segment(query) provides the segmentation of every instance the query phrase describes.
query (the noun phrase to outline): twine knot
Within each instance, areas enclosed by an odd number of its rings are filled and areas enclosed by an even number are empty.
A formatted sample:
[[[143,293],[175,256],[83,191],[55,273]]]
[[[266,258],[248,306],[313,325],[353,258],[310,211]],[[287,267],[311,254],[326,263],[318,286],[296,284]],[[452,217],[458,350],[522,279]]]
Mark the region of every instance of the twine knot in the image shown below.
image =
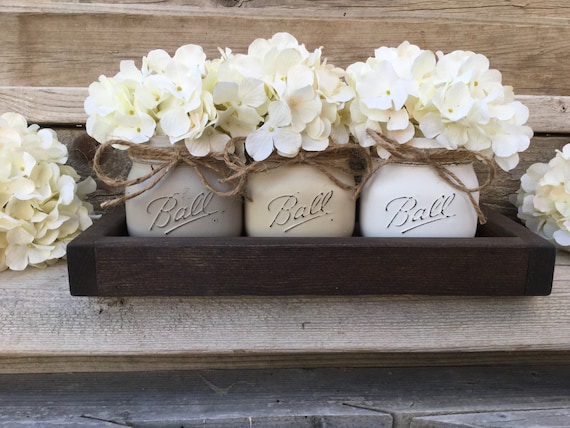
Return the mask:
[[[242,185],[242,193],[245,198],[251,200],[246,192],[245,187],[250,174],[265,172],[287,165],[311,165],[322,173],[337,186],[344,190],[355,190],[355,199],[359,192],[359,185],[348,184],[339,179],[336,173],[342,173],[353,177],[364,175],[370,168],[370,162],[365,149],[358,145],[353,143],[331,146],[322,151],[300,151],[296,156],[289,158],[273,153],[267,158],[261,161],[245,160],[235,156],[229,156],[233,144],[240,143],[246,139],[242,137],[233,139],[227,144],[224,158],[228,168],[233,172],[221,182],[238,180]]]
[[[94,157],[94,169],[99,179],[111,187],[115,188],[136,185],[152,178],[153,180],[147,185],[131,193],[112,200],[106,201],[101,204],[102,209],[117,205],[134,198],[156,186],[170,170],[180,164],[185,164],[193,168],[206,188],[219,196],[234,196],[240,194],[243,183],[239,180],[229,180],[223,178],[229,173],[224,161],[211,156],[203,157],[197,157],[190,154],[185,148],[173,147],[156,147],[119,140],[111,140],[99,146]],[[154,165],[150,172],[138,178],[127,180],[121,180],[110,176],[104,171],[101,161],[103,154],[115,145],[126,146],[130,157],[136,162]],[[209,170],[220,176],[220,183],[231,183],[231,188],[227,191],[222,191],[214,187],[205,176],[205,170]],[[231,159],[233,155],[230,153],[226,155]]]

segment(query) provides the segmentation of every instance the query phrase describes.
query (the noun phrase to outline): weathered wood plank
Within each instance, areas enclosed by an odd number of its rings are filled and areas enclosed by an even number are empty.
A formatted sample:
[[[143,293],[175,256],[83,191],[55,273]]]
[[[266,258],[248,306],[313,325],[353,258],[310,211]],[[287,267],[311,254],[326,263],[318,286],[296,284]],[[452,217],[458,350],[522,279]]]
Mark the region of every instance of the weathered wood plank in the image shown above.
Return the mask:
[[[325,54],[333,63],[343,66],[368,57],[378,45],[396,45],[406,39],[423,47],[437,50],[470,49],[485,54],[490,58],[492,66],[502,71],[505,83],[513,85],[517,93],[539,95],[569,95],[565,72],[570,66],[570,58],[560,54],[570,47],[570,9],[559,2],[552,2],[540,12],[538,2],[532,7],[518,7],[510,2],[498,10],[488,1],[484,7],[462,7],[459,2],[448,1],[438,9],[436,3],[410,2],[398,8],[365,6],[307,6],[308,1],[298,6],[292,1],[283,6],[250,7],[258,3],[243,2],[240,8],[227,8],[218,3],[214,6],[189,6],[139,5],[112,7],[108,4],[11,2],[0,7],[2,16],[0,57],[4,59],[0,80],[1,86],[70,86],[85,87],[100,74],[114,74],[121,59],[139,59],[151,49],[160,47],[170,51],[185,43],[201,43],[209,55],[217,55],[217,46],[230,46],[242,52],[254,37],[268,37],[276,31],[290,31],[311,48],[325,45]]]
[[[70,427],[88,427],[111,428],[119,426],[128,426],[140,428],[201,428],[205,426],[224,428],[248,427],[281,428],[295,427],[300,428],[328,427],[333,428],[392,428],[392,418],[389,414],[344,406],[340,403],[315,402],[311,403],[291,403],[279,406],[272,403],[238,400],[232,405],[213,405],[209,403],[201,405],[169,405],[164,398],[159,396],[155,401],[144,406],[130,403],[119,407],[112,403],[105,405],[73,405],[74,399],[68,400],[72,403],[37,407],[28,405],[20,406],[0,406],[0,426],[12,428],[33,427],[38,426],[50,428]],[[122,398],[129,401],[133,394]]]
[[[535,96],[522,95],[515,97],[529,108],[529,118],[528,125],[532,127],[535,133],[570,133],[570,123],[569,119],[570,111],[570,97],[564,96]]]
[[[483,413],[472,413],[457,415],[445,415],[429,417],[423,417],[415,418],[411,424],[411,428],[466,428],[475,426],[481,428],[523,428],[527,427],[540,428],[557,428],[570,426],[570,408],[561,408],[557,409],[536,410],[520,411],[510,411]]]
[[[455,367],[500,365],[505,366],[543,364],[556,366],[570,362],[570,351],[517,351],[483,352],[440,351],[428,352],[319,352],[315,353],[305,352],[298,353],[284,352],[264,354],[260,353],[237,352],[222,354],[204,353],[194,354],[146,355],[85,355],[81,356],[71,355],[42,355],[0,358],[0,374],[35,373],[91,372],[114,371],[126,372],[149,371],[226,369],[295,368],[329,368],[346,367],[357,368],[380,367],[434,367],[451,366]]]
[[[71,0],[13,0],[3,2],[6,11],[20,12],[55,11],[73,13],[80,11],[105,11],[119,13],[135,10],[139,13],[149,13],[163,12],[167,9],[193,11],[208,9],[222,11],[234,8],[232,12],[250,14],[252,9],[263,16],[281,14],[286,11],[304,18],[309,11],[324,13],[328,16],[341,16],[380,17],[387,14],[436,14],[440,19],[446,16],[463,15],[472,17],[477,20],[490,20],[519,18],[528,21],[535,19],[555,18],[562,22],[569,8],[568,4],[563,0],[526,1],[522,2],[511,0],[499,3],[493,0],[480,0],[475,4],[452,0],[405,0],[394,3],[371,0],[360,0],[357,4],[339,0],[333,0],[325,2],[317,2],[309,0],[143,0],[83,0],[79,2]]]
[[[83,105],[88,93],[87,86],[83,88],[55,87],[29,87],[25,86],[13,87],[5,87],[0,86],[0,112],[16,112],[25,116],[30,123],[35,123],[65,126],[77,126],[84,125],[87,119]]]
[[[136,373],[77,373],[34,375],[0,375],[0,420],[50,422],[57,418],[106,422],[116,425],[144,427],[169,427],[214,425],[219,426],[289,426],[382,427],[408,427],[414,418],[443,414],[508,411],[545,411],[547,415],[554,407],[570,408],[569,366],[522,366],[512,367],[344,369],[228,370],[185,371]]]

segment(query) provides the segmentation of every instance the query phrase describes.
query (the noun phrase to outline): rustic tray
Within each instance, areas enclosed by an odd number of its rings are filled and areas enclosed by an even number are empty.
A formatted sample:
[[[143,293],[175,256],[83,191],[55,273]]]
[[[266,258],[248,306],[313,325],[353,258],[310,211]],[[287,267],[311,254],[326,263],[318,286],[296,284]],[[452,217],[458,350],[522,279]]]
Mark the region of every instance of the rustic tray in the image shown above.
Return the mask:
[[[68,269],[71,295],[96,296],[154,296],[321,295],[383,295],[388,294],[463,295],[548,295],[551,291],[555,258],[555,247],[510,218],[487,209],[488,223],[479,227],[476,238],[367,238],[356,236],[345,238],[143,238],[127,236],[124,209],[117,209],[105,215],[68,245]]]

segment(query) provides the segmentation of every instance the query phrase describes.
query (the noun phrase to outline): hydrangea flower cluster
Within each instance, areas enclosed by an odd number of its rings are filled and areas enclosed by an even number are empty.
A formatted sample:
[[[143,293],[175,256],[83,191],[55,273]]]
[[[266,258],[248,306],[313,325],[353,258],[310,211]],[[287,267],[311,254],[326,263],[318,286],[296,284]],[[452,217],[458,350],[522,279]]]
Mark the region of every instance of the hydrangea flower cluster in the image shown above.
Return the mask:
[[[502,169],[507,171],[515,167],[519,161],[518,153],[527,149],[533,133],[530,127],[525,126],[529,113],[528,108],[514,98],[513,87],[501,85],[502,77],[499,71],[489,68],[489,61],[485,56],[467,51],[456,51],[446,54],[424,50],[406,41],[396,48],[381,47],[375,50],[375,56],[349,66],[346,71],[346,78],[356,95],[350,106],[351,120],[350,131],[364,148],[375,146],[375,142],[366,132],[367,128],[377,131],[400,143],[426,147],[444,148],[452,150],[461,147],[481,153],[495,160]],[[389,154],[377,146],[379,156],[385,158]]]
[[[116,139],[126,140],[136,144],[147,142],[154,136],[167,136],[172,145],[183,141],[191,154],[198,156],[204,156],[212,152],[222,152],[229,137],[214,130],[213,124],[218,114],[213,104],[212,89],[207,86],[215,83],[207,79],[208,69],[212,64],[207,59],[202,47],[190,44],[179,47],[172,58],[166,51],[159,49],[151,51],[143,59],[140,70],[132,60],[123,60],[120,64],[120,71],[113,77],[100,76],[98,80],[89,86],[89,95],[84,104],[85,111],[88,115],[86,126],[88,133],[100,143]]]
[[[330,145],[348,143],[347,116],[342,114],[347,102],[353,98],[354,93],[343,80],[344,71],[321,59],[321,48],[310,52],[289,33],[277,33],[270,39],[256,39],[249,46],[247,54],[233,54],[229,49],[225,50],[217,71],[217,80],[213,93],[214,101],[221,113],[217,125],[232,137],[246,137],[245,150],[256,161],[264,160],[275,151],[282,157],[294,157],[301,151],[322,151]]]
[[[7,269],[22,270],[29,266],[42,267],[54,262],[65,255],[67,243],[93,223],[90,217],[92,206],[83,201],[86,194],[95,190],[95,182],[90,178],[81,182],[77,173],[71,166],[64,165],[67,160],[67,147],[58,141],[55,131],[49,129],[41,129],[36,125],[28,125],[24,117],[15,113],[5,113],[0,118],[0,272]]]
[[[555,156],[547,163],[536,163],[530,166],[521,178],[521,185],[513,201],[518,208],[518,218],[522,220],[529,229],[565,250],[570,251],[570,144],[567,144],[561,151],[557,151]]]

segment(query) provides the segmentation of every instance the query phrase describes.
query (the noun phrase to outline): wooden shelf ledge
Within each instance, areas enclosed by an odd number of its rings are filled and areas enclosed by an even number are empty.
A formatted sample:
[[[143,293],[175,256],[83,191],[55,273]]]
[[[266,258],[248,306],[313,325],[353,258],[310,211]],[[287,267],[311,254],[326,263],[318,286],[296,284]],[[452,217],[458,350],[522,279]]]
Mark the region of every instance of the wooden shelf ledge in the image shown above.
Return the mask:
[[[97,427],[133,426],[140,427],[268,427],[272,428],[333,426],[338,427],[423,428],[478,427],[557,428],[570,426],[570,366],[540,366],[444,368],[423,367],[413,368],[307,369],[224,370],[110,373],[81,373],[0,375],[0,425],[7,427],[37,426],[58,428],[64,426]]]

